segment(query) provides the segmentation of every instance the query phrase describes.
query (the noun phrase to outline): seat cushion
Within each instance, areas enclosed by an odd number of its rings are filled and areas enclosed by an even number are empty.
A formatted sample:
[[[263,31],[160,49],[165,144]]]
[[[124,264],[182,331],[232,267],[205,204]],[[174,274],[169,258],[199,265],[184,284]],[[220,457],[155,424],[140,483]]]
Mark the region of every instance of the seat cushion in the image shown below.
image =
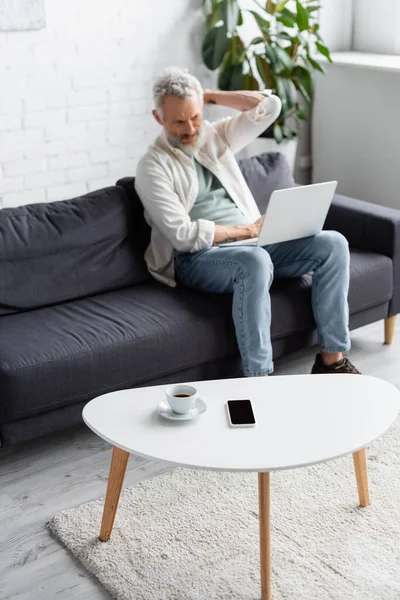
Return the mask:
[[[185,290],[172,289],[155,283],[149,283],[37,310],[0,317],[0,422],[16,420],[97,396],[112,390],[132,387],[142,382],[151,381],[164,375],[225,356],[236,351],[236,343],[230,317],[218,306]]]
[[[165,375],[238,353],[232,320],[232,297],[200,294],[178,289],[172,289],[157,283],[149,283],[41,309],[0,317],[0,422],[12,421],[95,397],[106,392],[135,386],[158,379]],[[311,275],[293,279],[275,281],[271,289],[272,311],[271,336],[275,340],[297,332],[312,331],[315,327],[311,307]],[[350,312],[353,314],[388,301],[392,293],[392,265],[390,259],[380,255],[353,250],[351,254],[351,287],[349,296]]]

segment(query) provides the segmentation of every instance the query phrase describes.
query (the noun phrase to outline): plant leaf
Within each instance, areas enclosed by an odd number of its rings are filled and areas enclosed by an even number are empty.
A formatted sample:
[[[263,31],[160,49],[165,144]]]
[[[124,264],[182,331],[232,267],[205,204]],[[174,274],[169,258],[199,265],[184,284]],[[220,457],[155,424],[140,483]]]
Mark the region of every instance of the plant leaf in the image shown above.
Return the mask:
[[[265,43],[264,40],[264,38],[260,37],[256,37],[248,44],[251,45],[256,45],[260,43]]]
[[[295,80],[294,82],[296,87],[299,91],[306,102],[311,106],[312,102],[312,99],[305,88],[302,82],[298,80]]]
[[[309,13],[311,13],[315,11],[320,9],[321,7],[321,5],[317,4],[319,5],[307,6],[306,9]]]
[[[209,69],[214,70],[221,64],[227,50],[229,41],[225,26],[220,26],[212,29],[207,33],[203,42],[202,50],[202,54],[204,62]]]
[[[272,15],[275,13],[276,7],[275,2],[274,4],[273,0],[267,0],[266,5],[266,9],[265,7],[266,12]]]
[[[231,59],[230,64],[242,64],[246,56],[246,49],[242,40],[238,35],[234,35],[230,40],[229,48],[230,48]]]
[[[240,26],[244,25],[243,24],[243,16],[241,11],[239,9],[238,20],[237,25]]]
[[[314,77],[313,72],[302,66],[298,65],[292,70],[291,76],[295,84],[299,80],[306,91],[309,98],[313,97],[314,85]]]
[[[289,139],[293,139],[294,135],[293,133],[288,126],[284,125],[282,125],[281,128],[282,133],[284,138]]]
[[[294,38],[294,36],[289,34],[287,31],[283,31],[283,30],[276,34],[277,36],[278,37],[285,40],[292,41]]]
[[[232,91],[233,90],[240,90],[243,82],[243,73],[242,64],[237,64],[233,65],[229,65],[225,68],[220,70],[218,80],[218,85],[219,89]]]
[[[276,20],[281,23],[286,27],[290,28],[294,27],[295,23],[295,21],[288,18],[284,16],[278,16],[277,15]]]
[[[221,16],[223,20],[228,33],[233,33],[235,29],[237,24],[239,11],[239,7],[236,0],[224,0],[220,5]]]
[[[325,56],[328,60],[328,61],[332,63],[333,62],[331,58],[330,53],[327,47],[320,43],[316,42],[316,47],[321,54]]]
[[[295,107],[298,99],[296,86],[295,86],[294,82],[290,79],[283,78],[282,82],[285,88],[286,95],[288,107],[289,109]]]
[[[297,109],[297,113],[296,114],[299,119],[303,120],[307,120],[307,112],[304,106],[299,105]]]
[[[307,11],[304,7],[299,0],[296,0],[297,20],[297,24],[298,26],[300,31],[308,30],[309,24],[309,16]]]
[[[326,74],[326,72],[324,68],[315,60],[308,54],[307,55],[307,59],[314,69],[324,74]]]
[[[262,80],[265,84],[268,89],[274,89],[274,84],[270,66],[267,62],[264,57],[260,55],[255,55],[257,69],[260,76]]]
[[[250,90],[259,90],[259,85],[257,79],[253,76],[254,75],[250,72],[243,76],[243,80],[242,87],[241,89]]]
[[[277,94],[280,99],[281,99],[282,105],[282,113],[286,113],[289,108],[285,85],[284,86],[283,79],[283,78],[278,76],[277,78],[276,76]]]
[[[221,14],[219,8],[217,7],[214,11],[207,15],[206,20],[206,30],[208,31],[213,28],[214,28],[217,23],[221,20]]]
[[[252,14],[261,30],[263,33],[267,33],[269,36],[269,32],[270,22],[265,19],[259,14],[255,11],[249,10],[248,12]]]
[[[283,0],[283,1],[277,4],[275,12],[281,12],[289,0]]]
[[[273,128],[273,131],[275,139],[279,145],[282,142],[283,138],[282,129],[281,131],[281,126],[277,124],[275,124]]]
[[[264,49],[265,55],[268,59],[270,62],[272,69],[278,71],[279,69],[279,61],[275,52],[275,47],[272,46],[268,44],[266,44]]]
[[[282,13],[286,16],[295,20],[296,22],[297,14],[297,9],[295,10],[291,10],[286,7],[282,10]]]
[[[297,20],[297,13],[292,11],[285,7],[282,11],[282,16],[290,20],[295,24]]]
[[[231,87],[231,90],[238,90],[242,89],[243,79],[243,64],[232,65]]]
[[[285,68],[291,71],[293,67],[293,63],[290,57],[285,50],[278,45],[277,44],[274,48],[276,55],[278,59],[284,67]]]
[[[282,110],[281,115],[285,116],[287,112],[294,113],[298,102],[298,96],[297,89],[293,81],[289,79],[284,77],[279,76],[276,77],[277,91],[277,95],[281,98],[282,104]]]

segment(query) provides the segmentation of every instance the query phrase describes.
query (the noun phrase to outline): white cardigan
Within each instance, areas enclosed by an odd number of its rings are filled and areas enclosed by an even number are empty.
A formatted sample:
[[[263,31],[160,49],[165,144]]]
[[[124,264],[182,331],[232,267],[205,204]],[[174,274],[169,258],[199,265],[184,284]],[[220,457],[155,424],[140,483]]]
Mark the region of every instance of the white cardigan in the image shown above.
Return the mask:
[[[195,252],[211,247],[214,239],[215,226],[214,222],[202,219],[191,221],[189,213],[198,195],[198,181],[194,164],[184,152],[170,144],[163,130],[138,163],[135,181],[135,188],[144,207],[144,216],[151,228],[151,241],[145,253],[147,267],[154,278],[172,287],[176,286],[174,275],[174,249],[180,252]],[[271,95],[265,98],[254,108],[214,122],[203,121],[201,143],[194,156],[198,162],[208,169],[218,178],[240,210],[251,222],[255,222],[260,216],[258,208],[250,190],[247,185],[234,155],[253,140],[278,118],[281,108],[280,98]]]

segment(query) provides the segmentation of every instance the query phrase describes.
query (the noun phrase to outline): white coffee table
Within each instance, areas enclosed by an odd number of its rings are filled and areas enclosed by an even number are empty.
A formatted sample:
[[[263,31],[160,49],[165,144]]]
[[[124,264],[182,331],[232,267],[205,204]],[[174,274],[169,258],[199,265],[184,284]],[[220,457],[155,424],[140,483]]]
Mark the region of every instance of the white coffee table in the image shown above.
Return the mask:
[[[400,392],[391,384],[378,378],[355,375],[293,375],[192,382],[207,403],[208,409],[199,419],[178,422],[166,420],[155,412],[157,405],[164,397],[166,386],[159,386],[110,392],[91,401],[83,409],[83,420],[94,432],[114,446],[100,534],[101,541],[107,541],[110,537],[130,453],[163,461],[175,466],[224,471],[258,471],[260,540],[261,589],[262,600],[271,600],[270,525],[270,471],[292,469],[327,461],[353,452],[355,470],[360,506],[369,506],[369,498],[365,446],[384,432],[394,420],[400,408]],[[257,424],[255,428],[229,428],[227,419],[226,404],[228,399],[251,399]]]

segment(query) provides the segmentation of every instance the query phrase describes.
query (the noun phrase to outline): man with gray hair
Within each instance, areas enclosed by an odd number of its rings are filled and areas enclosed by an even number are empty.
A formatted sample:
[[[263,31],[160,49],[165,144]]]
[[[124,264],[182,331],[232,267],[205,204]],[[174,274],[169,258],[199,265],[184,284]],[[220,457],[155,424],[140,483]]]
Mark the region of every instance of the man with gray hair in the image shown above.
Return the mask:
[[[319,334],[320,352],[316,357],[312,373],[359,373],[343,353],[350,348],[348,321],[349,251],[346,239],[339,232],[324,231],[315,236],[263,247],[241,245],[220,247],[220,243],[258,237],[263,219],[235,158],[236,154],[276,121],[281,111],[281,100],[269,91],[204,91],[199,81],[185,70],[173,67],[164,71],[153,85],[154,106],[153,116],[164,129],[138,163],[134,186],[143,204],[145,217],[151,228],[151,241],[145,255],[147,266],[154,278],[172,287],[178,285],[217,294],[233,293],[233,319],[245,376],[263,376],[273,372],[272,346],[270,336],[271,308],[269,290],[274,277],[294,277],[313,272],[312,303]],[[240,111],[238,115],[211,122],[203,119],[203,104],[226,106]]]

